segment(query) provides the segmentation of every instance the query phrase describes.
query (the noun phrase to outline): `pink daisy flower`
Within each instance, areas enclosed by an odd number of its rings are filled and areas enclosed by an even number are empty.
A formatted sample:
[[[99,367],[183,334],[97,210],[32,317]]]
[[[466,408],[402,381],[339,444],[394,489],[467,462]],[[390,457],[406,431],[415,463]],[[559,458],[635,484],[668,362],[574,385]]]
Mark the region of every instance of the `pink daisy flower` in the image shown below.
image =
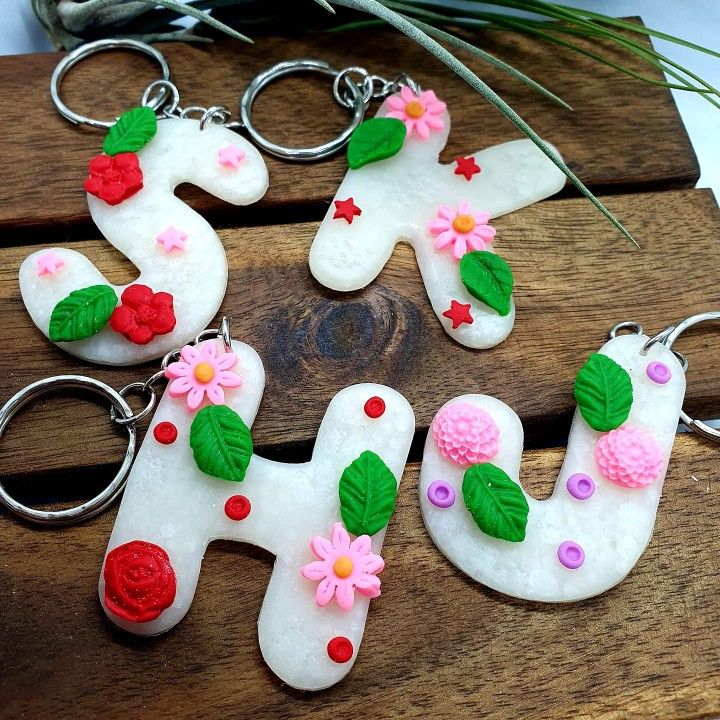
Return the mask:
[[[438,208],[436,219],[429,223],[428,229],[435,238],[435,250],[444,250],[452,245],[452,255],[458,261],[469,250],[479,251],[484,250],[493,241],[497,230],[488,224],[490,215],[486,212],[473,213],[469,201],[462,201],[455,212],[450,206],[443,205]]]
[[[172,380],[167,390],[172,398],[187,395],[188,408],[195,411],[206,396],[211,403],[218,405],[225,401],[223,387],[230,388],[239,387],[242,381],[240,377],[230,370],[239,362],[237,356],[231,352],[223,352],[218,356],[216,342],[206,342],[198,348],[188,344],[180,350],[181,360],[168,365],[164,375]]]
[[[385,116],[401,120],[405,123],[408,137],[414,132],[423,140],[427,140],[431,132],[442,130],[444,126],[442,115],[446,108],[446,104],[438,99],[433,90],[427,90],[417,95],[407,86],[402,86],[400,93],[387,97],[387,104],[390,110]]]
[[[380,595],[380,580],[376,575],[384,569],[384,562],[381,556],[371,553],[371,541],[369,535],[362,535],[351,541],[348,533],[340,522],[335,522],[331,529],[331,540],[316,535],[310,542],[310,549],[319,560],[305,565],[301,569],[302,576],[307,579],[319,582],[316,593],[316,604],[321,607],[327,605],[334,596],[340,608],[344,610],[350,610],[353,604],[355,591],[372,599]]]

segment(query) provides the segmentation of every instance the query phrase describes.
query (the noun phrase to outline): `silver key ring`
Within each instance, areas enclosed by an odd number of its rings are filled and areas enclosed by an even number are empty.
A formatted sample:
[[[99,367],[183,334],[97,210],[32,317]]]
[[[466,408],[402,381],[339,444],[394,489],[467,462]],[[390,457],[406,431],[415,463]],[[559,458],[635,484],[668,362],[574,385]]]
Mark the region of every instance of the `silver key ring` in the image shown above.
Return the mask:
[[[336,138],[328,142],[314,147],[304,148],[289,148],[272,142],[259,133],[252,123],[252,106],[260,92],[266,85],[283,76],[299,72],[316,72],[337,79],[341,74],[326,62],[310,59],[299,59],[281,62],[258,74],[248,86],[241,99],[240,106],[242,125],[256,144],[272,155],[290,160],[306,162],[324,158],[340,150],[349,140],[353,132],[363,120],[366,108],[366,100],[362,89],[352,81],[345,83],[350,93],[348,106],[352,114],[351,121]]]
[[[44,525],[67,525],[91,518],[100,513],[114,501],[124,488],[135,454],[137,435],[135,425],[129,423],[126,427],[128,434],[128,444],[124,459],[113,480],[98,495],[76,507],[58,511],[46,511],[38,510],[20,503],[7,492],[0,478],[0,503],[9,510],[28,521]],[[50,392],[71,388],[89,390],[106,398],[114,409],[126,418],[132,416],[132,410],[119,393],[105,383],[88,377],[73,375],[59,375],[34,382],[18,392],[7,401],[0,410],[0,438],[17,412],[35,399]]]
[[[125,49],[137,51],[150,56],[160,65],[164,82],[170,80],[170,69],[163,55],[153,47],[142,42],[128,39],[101,39],[80,46],[68,54],[59,62],[52,75],[50,88],[52,100],[60,113],[73,124],[86,124],[96,128],[106,129],[112,126],[116,120],[106,121],[98,120],[72,111],[62,100],[60,96],[60,86],[64,77],[71,68],[82,60],[96,53],[108,50]],[[161,105],[167,95],[163,94],[157,101]]]
[[[720,311],[711,311],[692,316],[662,331],[648,341],[642,351],[647,351],[654,343],[662,344],[683,360],[683,369],[687,369],[687,360],[683,355],[672,349],[672,346],[683,333],[699,323],[720,321]],[[681,408],[680,417],[683,423],[691,430],[706,438],[716,442],[720,442],[720,430],[714,428],[701,421],[692,418]]]

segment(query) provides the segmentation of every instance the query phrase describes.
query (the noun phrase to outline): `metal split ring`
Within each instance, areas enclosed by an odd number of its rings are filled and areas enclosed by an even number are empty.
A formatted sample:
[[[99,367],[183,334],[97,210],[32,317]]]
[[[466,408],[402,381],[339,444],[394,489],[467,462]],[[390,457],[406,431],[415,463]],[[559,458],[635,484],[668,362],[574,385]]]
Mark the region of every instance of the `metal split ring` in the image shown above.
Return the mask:
[[[341,73],[323,61],[308,59],[298,59],[281,62],[258,74],[248,86],[241,99],[240,108],[242,125],[256,144],[272,155],[290,160],[305,162],[324,158],[333,154],[342,148],[349,140],[353,132],[363,120],[366,109],[366,103],[364,85],[360,87],[350,80],[346,70]],[[349,124],[335,139],[317,146],[305,148],[291,148],[280,145],[267,139],[254,127],[252,117],[252,107],[260,92],[265,86],[281,77],[298,72],[314,72],[333,77],[334,81],[334,91],[339,87],[340,77],[345,78],[348,91],[348,105],[339,95],[339,89],[335,96],[342,105],[350,109],[352,116]],[[369,90],[372,94],[372,83]],[[350,71],[357,69],[349,67]]]
[[[0,477],[0,503],[9,510],[28,521],[45,525],[66,525],[82,521],[99,514],[111,504],[123,490],[134,458],[136,445],[136,430],[133,423],[128,423],[126,427],[128,434],[128,444],[123,462],[112,481],[96,496],[76,507],[57,511],[43,511],[24,505],[12,497],[3,486]],[[0,438],[17,412],[37,398],[48,393],[70,388],[89,390],[106,398],[110,403],[113,411],[120,414],[123,419],[132,417],[132,410],[119,392],[102,382],[88,377],[73,375],[60,375],[34,382],[13,395],[0,409]]]
[[[52,74],[50,88],[52,100],[60,113],[73,124],[85,124],[97,128],[105,129],[111,127],[115,121],[106,121],[94,119],[74,112],[63,102],[60,96],[60,86],[64,77],[71,68],[82,60],[96,53],[108,50],[126,49],[140,52],[150,56],[159,64],[162,71],[163,80],[169,82],[170,78],[170,69],[163,55],[157,50],[151,46],[139,41],[128,39],[101,39],[80,46],[66,55],[58,64]],[[167,98],[168,88],[154,100],[162,105]],[[148,106],[155,108],[148,102]]]

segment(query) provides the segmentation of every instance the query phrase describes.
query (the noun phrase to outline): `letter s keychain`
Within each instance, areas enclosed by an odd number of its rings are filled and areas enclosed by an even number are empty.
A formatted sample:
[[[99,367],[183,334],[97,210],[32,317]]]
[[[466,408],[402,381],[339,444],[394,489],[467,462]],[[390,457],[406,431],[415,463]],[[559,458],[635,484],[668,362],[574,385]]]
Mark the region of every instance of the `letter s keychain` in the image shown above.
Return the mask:
[[[586,361],[575,379],[576,410],[570,432],[565,458],[552,496],[539,502],[527,494],[519,482],[524,432],[518,416],[504,403],[489,395],[468,394],[450,400],[434,416],[425,446],[419,488],[423,520],[436,546],[455,566],[477,581],[503,593],[523,599],[548,602],[576,601],[602,593],[620,582],[634,567],[650,541],[679,418],[692,430],[709,439],[720,442],[720,432],[688,416],[682,409],[685,392],[686,357],[671,348],[681,334],[698,323],[720,320],[720,312],[706,312],[686,319],[650,338],[644,335],[640,324],[625,321],[611,328],[609,341]]]

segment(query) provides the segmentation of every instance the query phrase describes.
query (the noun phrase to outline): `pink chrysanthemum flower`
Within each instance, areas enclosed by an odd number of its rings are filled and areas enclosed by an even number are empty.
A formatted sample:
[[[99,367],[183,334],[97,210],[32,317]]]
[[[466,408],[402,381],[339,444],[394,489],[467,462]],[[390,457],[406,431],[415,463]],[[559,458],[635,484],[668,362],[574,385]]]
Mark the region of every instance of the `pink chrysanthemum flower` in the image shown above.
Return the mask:
[[[631,488],[648,486],[660,475],[664,462],[664,453],[654,437],[643,430],[630,426],[623,426],[601,436],[595,446],[595,458],[603,476],[620,485]]]
[[[490,216],[487,212],[473,213],[469,201],[462,201],[455,212],[450,206],[444,205],[439,207],[437,213],[438,217],[429,223],[428,229],[435,238],[435,250],[443,250],[451,246],[453,257],[458,261],[469,250],[485,250],[495,237],[497,230],[488,224]]]
[[[302,567],[300,572],[307,579],[319,582],[316,592],[316,604],[321,607],[327,605],[334,596],[340,608],[344,610],[350,610],[353,604],[355,591],[372,599],[380,595],[380,580],[376,575],[384,569],[384,561],[380,556],[371,552],[371,541],[369,535],[362,535],[351,541],[348,533],[340,522],[336,522],[331,529],[331,540],[316,535],[311,541],[310,547],[315,556],[319,559]]]
[[[500,431],[496,423],[486,411],[466,402],[459,402],[444,407],[436,415],[432,425],[433,437],[441,454],[450,461],[463,466],[468,466],[489,461],[498,454]]]
[[[387,97],[387,105],[390,110],[385,117],[395,118],[404,122],[407,130],[407,137],[411,136],[413,132],[423,140],[428,140],[431,131],[438,131],[443,129],[444,123],[442,116],[446,108],[446,104],[438,100],[433,90],[427,90],[417,95],[407,86],[402,86],[400,93]]]
[[[216,342],[207,342],[199,347],[187,345],[181,349],[181,360],[170,364],[165,370],[165,377],[172,379],[168,391],[171,397],[180,397],[187,394],[188,409],[196,410],[206,396],[211,403],[218,405],[224,402],[224,388],[235,388],[241,385],[242,379],[231,370],[238,362],[237,356],[231,352],[223,352],[218,356]]]

